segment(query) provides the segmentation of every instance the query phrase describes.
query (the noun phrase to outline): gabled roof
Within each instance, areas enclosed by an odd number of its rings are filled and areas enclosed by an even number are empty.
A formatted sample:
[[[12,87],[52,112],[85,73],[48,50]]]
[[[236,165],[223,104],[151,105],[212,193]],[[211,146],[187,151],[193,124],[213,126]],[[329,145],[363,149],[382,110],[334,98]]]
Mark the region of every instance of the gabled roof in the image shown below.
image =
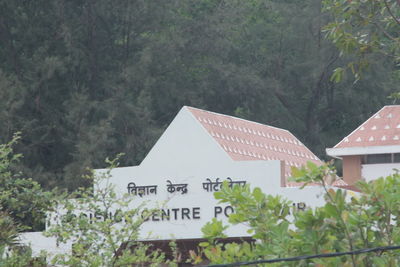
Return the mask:
[[[392,105],[390,106],[385,106],[337,144],[333,149],[327,149],[328,155],[336,156],[347,155],[385,153],[400,152],[399,148],[400,142],[400,105]]]
[[[308,160],[319,165],[323,162],[316,156],[302,143],[292,134],[286,130],[242,119],[234,117],[211,112],[191,107],[186,107],[225,151],[233,160],[241,161],[246,160],[280,160],[285,162],[285,177],[291,176],[291,166],[299,167],[306,164]]]
[[[395,106],[385,106],[361,125],[349,135],[336,145],[335,148],[346,147],[374,146],[395,145],[400,144],[400,104]]]

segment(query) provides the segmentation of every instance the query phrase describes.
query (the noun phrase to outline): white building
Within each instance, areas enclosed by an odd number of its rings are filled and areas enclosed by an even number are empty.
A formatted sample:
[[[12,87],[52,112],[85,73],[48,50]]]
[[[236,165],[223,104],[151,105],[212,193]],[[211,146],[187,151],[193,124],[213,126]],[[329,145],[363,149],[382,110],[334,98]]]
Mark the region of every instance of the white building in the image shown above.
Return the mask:
[[[321,186],[308,186],[301,190],[298,184],[288,181],[292,166],[299,167],[310,161],[319,164],[323,163],[289,131],[233,117],[184,106],[139,166],[115,168],[112,172],[111,180],[120,194],[129,193],[137,195],[137,203],[145,201],[152,207],[162,206],[162,213],[151,217],[143,226],[141,233],[141,240],[188,240],[192,243],[202,238],[201,228],[214,217],[227,222],[227,215],[233,212],[232,208],[218,203],[213,196],[213,192],[219,190],[222,181],[226,180],[233,184],[249,184],[253,187],[260,187],[265,194],[282,195],[293,202],[293,209],[303,209],[308,206],[318,206],[324,203]],[[249,237],[245,226],[237,225],[228,229],[227,236],[234,238]]]
[[[400,105],[394,105],[390,106],[385,106],[332,148],[325,149],[328,155],[341,159],[343,163],[343,178],[346,183],[351,186],[361,179],[368,181],[381,177],[385,177],[394,173],[396,169],[400,169]]]
[[[290,167],[295,166],[299,167],[309,161],[320,164],[320,160],[293,135],[285,130],[253,122],[189,107],[184,106],[139,166],[119,168],[113,170],[112,176],[118,192],[129,192],[138,193],[134,187],[157,186],[156,190],[150,191],[137,198],[138,202],[145,201],[152,203],[161,203],[167,199],[166,209],[170,209],[171,219],[153,218],[142,227],[142,238],[148,238],[151,232],[150,239],[187,239],[202,238],[201,227],[214,217],[226,220],[225,214],[233,211],[220,206],[213,197],[214,188],[218,190],[218,184],[225,180],[235,183],[248,183],[252,186],[260,187],[264,193],[275,195],[282,195],[297,203],[304,203],[309,206],[313,206],[321,204],[323,200],[316,197],[321,194],[321,188],[317,186],[310,186],[302,190],[286,179],[290,176]],[[235,226],[228,229],[228,235],[232,237],[239,237],[247,235],[245,227]],[[187,185],[185,194],[181,191],[172,193],[168,192],[169,184],[176,184]],[[172,216],[173,209],[178,209],[177,215]],[[207,190],[210,182],[216,187]],[[182,215],[183,210],[189,215]]]

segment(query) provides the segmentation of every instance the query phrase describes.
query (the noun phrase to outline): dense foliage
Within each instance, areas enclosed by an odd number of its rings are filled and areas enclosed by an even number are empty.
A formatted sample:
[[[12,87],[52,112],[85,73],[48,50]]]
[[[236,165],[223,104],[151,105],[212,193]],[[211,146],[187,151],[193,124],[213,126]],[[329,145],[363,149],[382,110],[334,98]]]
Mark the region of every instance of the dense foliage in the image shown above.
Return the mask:
[[[72,246],[72,253],[62,253],[54,255],[49,255],[48,259],[54,264],[63,266],[96,267],[143,266],[158,266],[162,263],[166,266],[177,267],[175,261],[167,260],[164,253],[145,244],[137,241],[139,237],[140,228],[147,218],[139,215],[143,209],[145,204],[132,206],[135,196],[128,194],[118,194],[110,180],[110,173],[112,169],[118,166],[118,158],[111,161],[106,160],[109,165],[107,171],[86,177],[91,180],[93,187],[89,189],[81,188],[68,196],[57,200],[57,210],[49,219],[49,226],[46,230],[46,235],[55,237],[60,244],[65,243]],[[151,216],[151,209],[149,211],[147,216]]]
[[[31,251],[29,247],[21,246],[19,234],[24,231],[37,231],[44,230],[45,218],[46,212],[51,210],[51,205],[53,202],[53,193],[44,191],[39,184],[31,179],[23,177],[21,173],[16,173],[13,169],[14,165],[22,156],[13,152],[13,147],[19,139],[19,135],[15,135],[9,143],[0,145],[0,267],[10,267],[43,266],[43,262],[40,258],[32,259]]]
[[[37,231],[44,230],[45,226],[45,212],[51,209],[53,198],[53,194],[42,189],[38,183],[30,178],[25,177],[20,173],[13,172],[13,166],[21,158],[21,154],[15,154],[13,148],[20,137],[16,134],[9,143],[0,145],[0,218],[3,218],[3,222],[9,223],[10,225],[14,224],[21,231]]]
[[[359,249],[395,245],[399,244],[400,238],[399,224],[400,214],[398,207],[400,203],[400,174],[396,174],[367,183],[359,181],[358,186],[361,190],[361,194],[348,195],[342,189],[334,190],[325,183],[327,176],[336,177],[333,169],[329,166],[316,166],[310,162],[308,167],[295,171],[296,181],[308,183],[321,183],[326,191],[325,198],[326,204],[317,208],[310,208],[290,214],[291,203],[280,196],[264,195],[258,187],[252,190],[248,187],[237,187],[231,188],[226,185],[222,191],[215,193],[215,197],[224,203],[228,203],[235,208],[235,213],[229,216],[229,221],[234,224],[246,224],[249,228],[249,232],[256,242],[250,243],[246,242],[242,243],[221,244],[216,240],[224,235],[223,233],[227,226],[216,220],[207,224],[203,229],[205,236],[209,241],[201,244],[203,248],[197,253],[192,254],[193,262],[200,262],[205,258],[216,264],[253,261],[264,259],[284,258],[297,256],[312,255],[334,252],[345,252]],[[398,266],[400,261],[400,250],[373,253],[367,253],[330,258],[318,258],[307,260],[269,264],[264,266]]]
[[[183,104],[237,116],[288,129],[320,156],[325,157],[324,149],[333,145],[388,101],[386,97],[396,90],[397,82],[391,74],[394,67],[390,61],[375,54],[369,71],[356,85],[350,78],[337,85],[329,79],[333,70],[350,62],[352,58],[340,57],[340,52],[325,39],[321,30],[331,18],[321,10],[321,0],[188,0],[149,1],[91,0],[77,1],[55,0],[24,1],[2,0],[0,4],[0,123],[0,142],[5,143],[17,130],[23,133],[17,151],[25,156],[17,168],[47,187],[58,185],[73,189],[82,184],[80,178],[86,167],[104,167],[103,158],[123,152],[127,155],[123,160],[122,165],[138,164]]]
[[[353,56],[354,61],[350,62],[343,68],[337,68],[334,76],[335,80],[339,81],[346,68],[351,70],[357,80],[361,78],[361,74],[365,71],[377,55],[386,57],[393,62],[393,74],[398,80],[399,76],[398,65],[400,62],[400,37],[399,33],[400,27],[400,0],[384,0],[380,1],[372,0],[355,0],[351,1],[339,0],[323,0],[324,4],[325,10],[332,14],[334,18],[325,28],[329,38],[342,52]]]
[[[109,164],[108,170],[101,174],[87,176],[93,186],[89,188],[81,188],[70,194],[65,192],[57,194],[42,190],[38,183],[26,178],[18,177],[12,170],[11,165],[22,156],[13,152],[12,146],[18,141],[18,134],[9,143],[0,145],[0,261],[0,267],[37,267],[48,266],[47,262],[52,262],[59,265],[96,267],[111,266],[158,266],[162,263],[166,266],[178,266],[173,259],[166,259],[165,254],[147,245],[137,241],[140,228],[146,217],[138,216],[139,211],[143,206],[132,207],[133,196],[128,194],[121,196],[116,194],[113,186],[109,182],[111,169],[117,166],[117,159],[105,162]],[[69,254],[61,253],[56,255],[54,251],[41,251],[40,256],[33,255],[29,244],[22,242],[20,234],[26,230],[37,231],[44,230],[44,223],[46,219],[48,226],[44,235],[56,237],[59,246],[67,242],[67,247],[72,245],[73,253]],[[92,213],[95,217],[91,218],[80,215]],[[99,186],[104,183],[109,184],[104,187]],[[174,248],[172,241],[170,249]],[[150,209],[148,217],[152,214]]]

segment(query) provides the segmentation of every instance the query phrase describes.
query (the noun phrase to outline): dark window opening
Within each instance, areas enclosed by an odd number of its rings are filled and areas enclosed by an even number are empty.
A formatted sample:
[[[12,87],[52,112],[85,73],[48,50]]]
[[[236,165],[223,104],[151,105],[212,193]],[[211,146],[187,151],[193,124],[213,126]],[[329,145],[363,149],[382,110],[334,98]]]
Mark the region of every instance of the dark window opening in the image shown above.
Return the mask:
[[[362,164],[374,164],[393,163],[400,163],[400,153],[396,153],[394,154],[376,154],[364,155],[362,158]]]

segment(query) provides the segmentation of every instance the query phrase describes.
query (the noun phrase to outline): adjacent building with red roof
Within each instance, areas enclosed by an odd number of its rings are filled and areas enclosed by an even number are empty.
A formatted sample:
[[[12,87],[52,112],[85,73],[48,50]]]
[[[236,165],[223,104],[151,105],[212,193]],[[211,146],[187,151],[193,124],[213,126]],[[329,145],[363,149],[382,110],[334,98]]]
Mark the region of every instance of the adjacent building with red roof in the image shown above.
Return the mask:
[[[343,163],[343,179],[347,184],[352,185],[357,181],[361,179],[368,181],[375,179],[382,176],[387,176],[394,173],[395,169],[400,169],[400,105],[393,105],[389,106],[385,106],[357,128],[332,148],[327,148],[325,152],[330,156],[342,159]]]

